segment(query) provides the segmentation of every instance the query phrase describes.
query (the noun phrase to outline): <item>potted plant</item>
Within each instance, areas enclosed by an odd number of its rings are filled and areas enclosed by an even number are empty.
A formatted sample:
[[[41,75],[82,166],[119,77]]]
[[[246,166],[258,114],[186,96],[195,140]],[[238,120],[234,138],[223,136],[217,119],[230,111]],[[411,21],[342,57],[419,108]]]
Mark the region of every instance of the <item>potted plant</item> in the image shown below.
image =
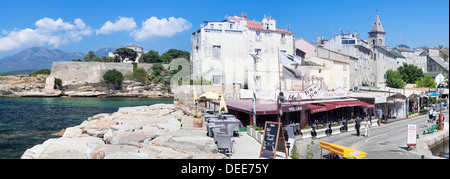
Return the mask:
[[[174,105],[176,108],[179,104],[179,100],[180,99],[176,98],[174,100]]]
[[[264,131],[257,131],[256,134],[256,138],[258,142],[262,143],[263,137],[263,135]]]
[[[202,117],[197,116],[197,114],[194,114],[193,118],[194,117],[193,123],[194,121],[194,127],[199,128],[203,127],[203,121]]]

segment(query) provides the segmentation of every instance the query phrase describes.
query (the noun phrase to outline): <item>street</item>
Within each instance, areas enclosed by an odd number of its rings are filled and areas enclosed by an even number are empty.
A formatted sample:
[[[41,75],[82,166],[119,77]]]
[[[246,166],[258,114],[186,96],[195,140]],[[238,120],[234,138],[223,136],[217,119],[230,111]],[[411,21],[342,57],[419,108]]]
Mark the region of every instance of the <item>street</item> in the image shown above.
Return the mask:
[[[320,159],[321,150],[318,145],[320,141],[331,143],[356,149],[367,153],[367,156],[363,159],[420,159],[421,156],[407,151],[406,141],[407,133],[407,124],[417,124],[417,132],[421,138],[423,136],[421,132],[432,125],[432,123],[427,123],[428,115],[423,115],[408,119],[400,120],[379,126],[376,125],[371,127],[371,135],[366,138],[364,137],[365,129],[361,129],[361,136],[356,136],[356,131],[350,128],[348,132],[327,137],[320,138],[313,140],[314,144],[310,152],[313,152],[313,159]],[[298,140],[296,142],[300,149],[301,159],[308,152],[306,146],[311,143],[311,138]],[[448,121],[449,117],[448,111],[443,112],[445,119],[445,125],[449,125]],[[328,155],[328,150],[322,150],[323,155]]]

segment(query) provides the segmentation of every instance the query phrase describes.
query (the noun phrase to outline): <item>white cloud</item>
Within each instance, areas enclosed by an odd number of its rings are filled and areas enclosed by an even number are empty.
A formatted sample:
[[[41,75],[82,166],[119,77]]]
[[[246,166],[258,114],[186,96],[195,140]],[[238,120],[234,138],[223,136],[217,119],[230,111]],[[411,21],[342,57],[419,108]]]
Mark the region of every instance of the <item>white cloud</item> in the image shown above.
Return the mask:
[[[123,31],[130,31],[136,28],[137,27],[136,23],[133,18],[121,17],[120,16],[118,21],[117,19],[115,23],[110,22],[112,21],[107,21],[99,30],[95,30],[97,35],[102,34],[110,34],[114,32]]]
[[[192,27],[192,24],[188,21],[182,18],[178,18],[170,17],[169,19],[163,18],[164,19],[159,19],[156,17],[152,17],[141,23],[143,28],[135,30],[130,33],[130,35],[134,37],[136,41],[141,41],[150,39],[154,37],[171,37],[177,33],[179,33],[189,29]]]
[[[21,30],[13,29],[15,30],[9,31],[3,30],[4,37],[0,37],[0,51],[4,51],[35,46],[47,45],[51,45],[56,48],[63,44],[66,44],[73,41],[77,42],[81,41],[83,36],[87,36],[92,34],[91,28],[85,24],[82,20],[78,18],[73,21],[75,23],[65,22],[60,18],[56,20],[49,18],[45,18],[38,20],[35,24],[37,28],[33,29],[28,28]]]

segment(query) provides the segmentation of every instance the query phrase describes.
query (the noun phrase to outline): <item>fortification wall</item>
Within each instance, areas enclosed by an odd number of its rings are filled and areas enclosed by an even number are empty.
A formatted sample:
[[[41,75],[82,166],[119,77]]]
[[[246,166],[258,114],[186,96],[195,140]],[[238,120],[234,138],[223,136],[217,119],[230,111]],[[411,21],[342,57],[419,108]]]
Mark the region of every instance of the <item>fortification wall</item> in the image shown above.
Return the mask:
[[[53,62],[53,64],[50,77],[58,78],[63,81],[63,85],[66,83],[76,82],[77,83],[97,83],[102,81],[104,73],[109,70],[115,69],[119,71],[123,74],[133,72],[133,65],[129,63],[115,63],[93,62]],[[146,69],[151,68],[152,64],[144,63],[139,63],[137,67]],[[164,65],[165,69],[169,65]]]

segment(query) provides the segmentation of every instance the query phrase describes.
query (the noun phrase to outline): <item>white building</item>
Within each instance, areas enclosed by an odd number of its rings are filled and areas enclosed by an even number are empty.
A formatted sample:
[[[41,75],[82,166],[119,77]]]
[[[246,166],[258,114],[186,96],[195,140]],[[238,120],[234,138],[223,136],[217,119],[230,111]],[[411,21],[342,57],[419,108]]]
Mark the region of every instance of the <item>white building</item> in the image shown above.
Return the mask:
[[[241,17],[234,16],[230,16],[221,21],[204,21],[200,29],[192,33],[191,38],[191,75],[193,79],[197,79],[202,78],[212,82],[212,84],[224,85],[239,84],[244,89],[253,89],[271,91],[278,89],[279,85],[278,60],[278,49],[285,52],[290,55],[294,55],[294,38],[293,33],[285,29],[276,28],[276,20],[272,18],[264,16],[261,22],[247,19],[247,15],[244,12]],[[250,53],[256,53],[260,58],[257,64],[256,77],[257,85],[254,84],[253,75],[255,72],[253,67],[254,61]]]
[[[127,46],[121,48],[128,48],[134,50],[137,54],[137,56],[135,62],[138,63],[139,63],[139,59],[141,58],[144,53],[143,47],[141,47],[137,45],[131,43]],[[109,52],[108,56],[111,57],[115,57],[114,52]],[[126,59],[122,62],[125,63],[131,63],[132,61],[128,59]]]

